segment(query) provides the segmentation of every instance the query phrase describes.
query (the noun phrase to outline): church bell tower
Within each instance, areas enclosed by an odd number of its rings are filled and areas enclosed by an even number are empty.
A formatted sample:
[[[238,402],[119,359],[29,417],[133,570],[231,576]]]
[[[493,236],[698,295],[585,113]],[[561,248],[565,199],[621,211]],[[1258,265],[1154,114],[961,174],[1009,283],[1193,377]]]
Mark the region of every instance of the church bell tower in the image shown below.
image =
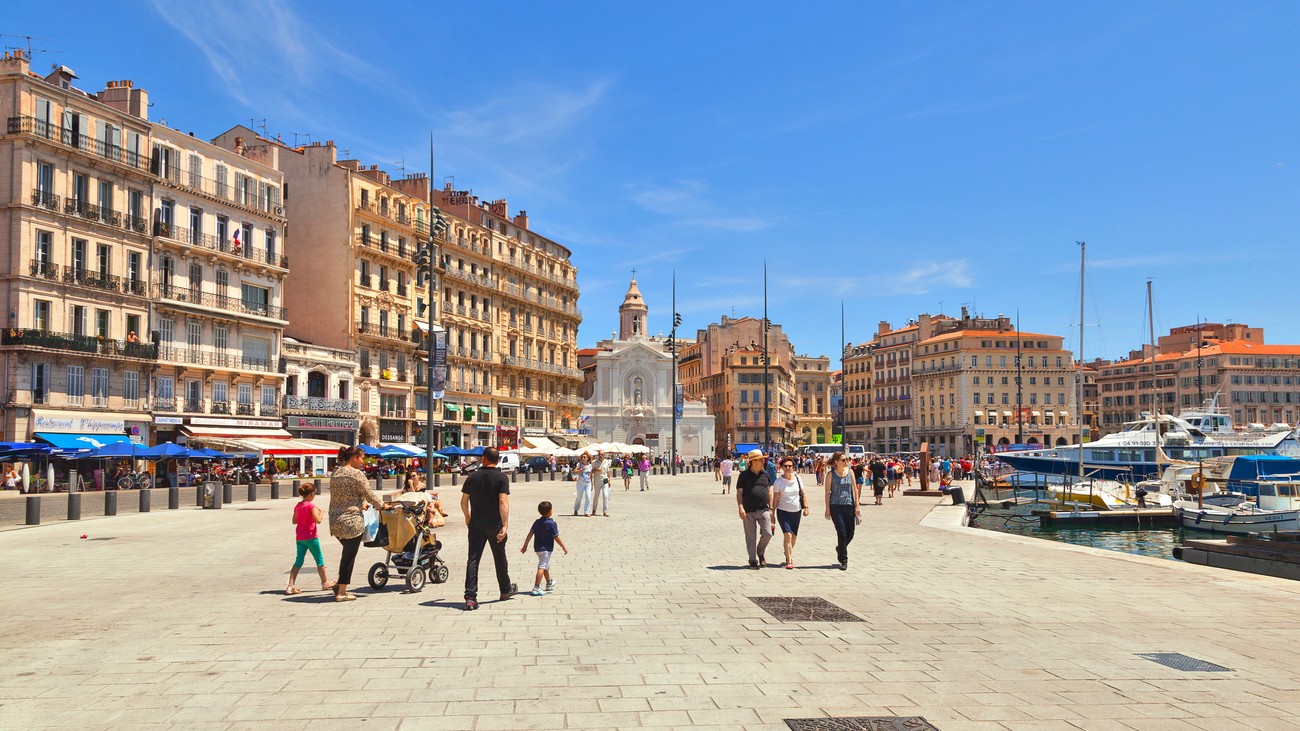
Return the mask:
[[[640,292],[636,281],[633,277],[623,303],[619,308],[620,318],[619,340],[629,340],[635,337],[645,337],[648,312],[648,309]]]

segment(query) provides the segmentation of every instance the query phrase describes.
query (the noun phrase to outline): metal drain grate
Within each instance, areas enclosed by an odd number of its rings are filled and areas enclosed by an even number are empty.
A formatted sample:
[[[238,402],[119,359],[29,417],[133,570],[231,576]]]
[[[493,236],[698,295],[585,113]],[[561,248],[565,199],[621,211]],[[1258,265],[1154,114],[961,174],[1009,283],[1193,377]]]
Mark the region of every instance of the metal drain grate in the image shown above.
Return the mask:
[[[785,722],[792,731],[940,731],[922,717],[842,717],[838,718],[786,719]]]
[[[1233,672],[1229,668],[1194,658],[1178,653],[1138,653],[1137,656],[1166,666],[1174,669],[1186,672]]]
[[[819,597],[750,597],[748,598],[778,620],[786,622],[859,622],[864,621],[851,613]]]

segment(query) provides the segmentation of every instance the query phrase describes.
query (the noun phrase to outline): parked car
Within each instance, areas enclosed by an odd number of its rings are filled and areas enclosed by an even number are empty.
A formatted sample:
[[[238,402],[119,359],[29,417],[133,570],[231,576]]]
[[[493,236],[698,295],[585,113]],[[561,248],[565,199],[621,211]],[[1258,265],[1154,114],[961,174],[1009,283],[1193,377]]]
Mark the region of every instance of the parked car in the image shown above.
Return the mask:
[[[519,469],[520,465],[520,458],[517,452],[509,451],[504,451],[500,453],[500,459],[497,466],[502,472],[513,472]]]
[[[548,473],[550,470],[550,463],[548,458],[543,456],[534,456],[528,458],[520,465],[519,470],[521,472],[537,474],[542,473]]]

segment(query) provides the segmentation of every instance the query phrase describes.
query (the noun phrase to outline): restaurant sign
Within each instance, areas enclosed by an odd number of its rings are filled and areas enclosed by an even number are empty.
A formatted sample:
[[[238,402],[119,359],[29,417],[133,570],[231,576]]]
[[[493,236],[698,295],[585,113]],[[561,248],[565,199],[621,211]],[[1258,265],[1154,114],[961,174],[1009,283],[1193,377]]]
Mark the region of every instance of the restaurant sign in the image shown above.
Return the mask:
[[[76,433],[109,434],[109,433],[122,434],[125,428],[124,418],[108,418],[93,414],[83,414],[72,412],[53,412],[33,411],[33,432]]]
[[[278,420],[252,419],[235,418],[231,419],[198,417],[189,417],[189,424],[195,426],[219,426],[253,428],[280,428],[283,424]]]
[[[343,419],[319,417],[288,417],[287,422],[287,427],[293,429],[329,430],[348,431],[355,431],[359,425],[359,421],[355,419]]]

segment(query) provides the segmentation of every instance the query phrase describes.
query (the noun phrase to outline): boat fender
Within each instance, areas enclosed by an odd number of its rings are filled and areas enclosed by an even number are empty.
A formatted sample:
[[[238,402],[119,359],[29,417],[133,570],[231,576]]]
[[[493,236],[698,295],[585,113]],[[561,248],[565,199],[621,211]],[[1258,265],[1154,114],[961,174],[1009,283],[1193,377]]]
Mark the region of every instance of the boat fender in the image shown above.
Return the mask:
[[[1234,514],[1230,513],[1225,517],[1222,524],[1226,525],[1230,522]]]
[[[1204,511],[1202,511],[1197,513],[1197,516],[1195,520],[1195,524],[1200,524],[1202,520],[1205,515]]]

